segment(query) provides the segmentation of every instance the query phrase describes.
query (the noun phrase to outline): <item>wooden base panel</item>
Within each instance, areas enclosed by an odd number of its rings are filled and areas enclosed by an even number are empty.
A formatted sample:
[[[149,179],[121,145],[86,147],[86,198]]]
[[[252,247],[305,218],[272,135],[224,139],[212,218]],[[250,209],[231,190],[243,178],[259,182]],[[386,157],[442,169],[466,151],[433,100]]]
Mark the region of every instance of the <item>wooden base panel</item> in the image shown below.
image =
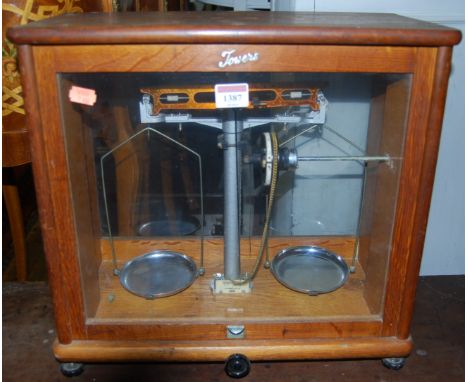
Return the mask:
[[[185,341],[176,342],[154,341],[74,341],[66,345],[54,342],[54,354],[59,361],[70,362],[101,362],[154,361],[225,361],[231,354],[238,353],[244,354],[253,361],[268,360],[337,359],[403,357],[410,353],[412,346],[412,339],[398,339],[394,337],[379,337],[375,338],[299,340],[246,341],[238,340],[214,341]]]
[[[131,294],[122,287],[118,278],[112,274],[112,263],[108,260],[108,251],[104,249],[100,273],[100,302],[94,317],[88,317],[88,322],[95,324],[116,323],[179,323],[238,322],[263,321],[276,322],[284,320],[289,322],[294,321],[353,320],[376,319],[376,315],[371,314],[364,297],[365,274],[359,264],[356,272],[350,275],[349,279],[344,286],[334,292],[317,296],[310,296],[290,290],[279,283],[269,271],[261,267],[253,283],[252,293],[237,295],[216,295],[211,292],[210,285],[212,274],[223,271],[223,248],[221,240],[213,240],[206,243],[205,263],[206,271],[205,276],[199,278],[188,289],[174,296],[153,300],[148,300]],[[117,243],[118,253],[135,257],[155,248],[171,249],[175,247],[180,251],[185,246],[188,252],[196,259],[193,253],[194,242],[168,241],[160,243],[148,241],[122,241]],[[350,265],[354,238],[306,239],[296,239],[297,245],[306,243],[323,246],[344,256]],[[270,251],[272,255],[292,243],[275,238],[271,243]],[[248,254],[242,257],[242,268],[250,271],[254,262],[254,255]]]

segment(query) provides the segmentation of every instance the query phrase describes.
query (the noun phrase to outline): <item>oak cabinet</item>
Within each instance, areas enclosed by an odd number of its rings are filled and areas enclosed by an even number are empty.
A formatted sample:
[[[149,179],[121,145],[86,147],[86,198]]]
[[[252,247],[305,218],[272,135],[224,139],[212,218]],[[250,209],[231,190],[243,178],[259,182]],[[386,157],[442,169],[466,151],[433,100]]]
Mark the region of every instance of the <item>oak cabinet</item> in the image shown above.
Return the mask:
[[[452,49],[460,39],[459,31],[394,15],[376,14],[252,13],[192,13],[92,14],[68,15],[9,30],[9,36],[19,47],[41,222],[57,325],[56,358],[67,362],[149,360],[225,360],[230,354],[241,353],[253,360],[379,357],[402,358],[411,352],[410,324],[433,180]]]

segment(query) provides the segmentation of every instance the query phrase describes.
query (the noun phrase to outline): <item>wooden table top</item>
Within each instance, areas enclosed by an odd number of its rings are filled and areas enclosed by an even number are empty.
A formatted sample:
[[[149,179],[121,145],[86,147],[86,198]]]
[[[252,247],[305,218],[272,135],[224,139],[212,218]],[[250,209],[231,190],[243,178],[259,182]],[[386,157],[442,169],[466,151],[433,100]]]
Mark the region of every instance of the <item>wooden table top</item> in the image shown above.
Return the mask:
[[[8,37],[16,44],[106,44],[149,43],[196,43],[295,44],[384,45],[423,46],[449,46],[458,43],[462,36],[458,30],[393,14],[351,13],[276,12],[253,12],[141,12],[68,14],[29,24],[24,26],[11,28],[8,32]]]

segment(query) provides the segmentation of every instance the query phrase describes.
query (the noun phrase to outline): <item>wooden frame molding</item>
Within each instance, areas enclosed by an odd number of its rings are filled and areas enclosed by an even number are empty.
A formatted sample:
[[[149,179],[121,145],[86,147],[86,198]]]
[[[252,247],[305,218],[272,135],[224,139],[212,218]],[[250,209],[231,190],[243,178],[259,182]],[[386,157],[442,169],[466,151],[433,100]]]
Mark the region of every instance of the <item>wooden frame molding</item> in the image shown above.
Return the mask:
[[[402,340],[393,337],[374,338],[370,337],[348,340],[344,343],[341,339],[331,340],[320,340],[306,341],[302,340],[288,341],[283,340],[271,341],[252,341],[236,340],[215,342],[211,341],[189,342],[158,342],[142,341],[138,342],[74,341],[68,345],[62,345],[57,342],[54,343],[54,354],[59,361],[70,361],[79,359],[85,362],[140,361],[224,361],[232,354],[239,353],[247,355],[252,361],[263,360],[292,360],[311,359],[364,358],[372,354],[373,357],[399,357],[408,355],[411,351],[412,339]]]

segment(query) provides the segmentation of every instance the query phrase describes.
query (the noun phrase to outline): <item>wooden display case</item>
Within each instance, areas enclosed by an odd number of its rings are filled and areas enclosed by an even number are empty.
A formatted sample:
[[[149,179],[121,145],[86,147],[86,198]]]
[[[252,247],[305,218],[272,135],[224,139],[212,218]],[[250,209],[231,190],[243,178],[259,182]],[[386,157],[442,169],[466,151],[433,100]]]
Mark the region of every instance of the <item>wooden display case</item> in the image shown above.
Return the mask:
[[[219,361],[239,352],[252,360],[382,357],[397,369],[411,350],[410,323],[429,207],[453,44],[460,42],[459,31],[394,15],[376,14],[254,13],[209,13],[144,13],[67,15],[9,30],[8,36],[19,48],[42,230],[58,331],[53,353],[63,362],[138,361]],[[279,251],[294,246],[319,246],[342,257],[351,271],[341,288],[315,296],[286,288],[263,266],[254,272],[253,289],[246,293],[215,293],[213,282],[226,269],[227,233],[227,191],[226,144],[225,119],[243,122],[237,149],[248,169],[236,172],[247,180],[237,183],[237,251],[242,270],[253,267],[260,249],[263,222],[271,233],[266,245],[273,260]],[[193,285],[169,297],[149,299],[127,292],[117,277],[125,263],[156,248],[184,253],[196,263],[198,273]],[[274,134],[298,159],[279,171],[270,222],[262,205],[270,186],[258,186],[258,176],[263,180],[267,159],[251,159],[266,152],[260,136]],[[251,91],[249,108],[219,109],[208,90],[219,84],[247,83],[253,89],[268,89],[256,99]],[[199,224],[192,232],[171,231],[170,216],[186,216],[186,210],[197,216]],[[138,232],[145,220],[165,219],[166,234]],[[312,96],[320,98],[323,114],[315,110],[284,100]],[[203,168],[198,171],[189,154],[177,150],[184,144],[199,155]],[[207,108],[195,104],[197,89],[203,89],[211,107]],[[145,98],[156,108],[144,108]],[[188,93],[191,101],[183,106]]]

